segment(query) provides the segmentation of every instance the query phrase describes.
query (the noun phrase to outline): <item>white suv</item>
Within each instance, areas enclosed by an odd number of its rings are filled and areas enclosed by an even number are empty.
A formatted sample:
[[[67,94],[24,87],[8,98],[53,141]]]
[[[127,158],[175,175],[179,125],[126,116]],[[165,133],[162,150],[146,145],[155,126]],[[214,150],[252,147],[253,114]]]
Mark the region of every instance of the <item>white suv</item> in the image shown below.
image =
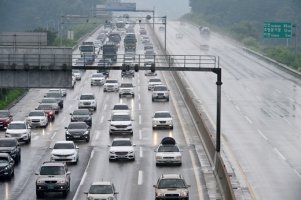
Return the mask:
[[[152,125],[153,129],[160,128],[166,128],[173,129],[173,120],[171,114],[167,111],[156,111],[152,119]]]
[[[152,92],[152,101],[164,99],[167,101],[169,101],[169,91],[165,85],[155,85]]]
[[[107,79],[104,85],[104,92],[118,92],[119,90],[119,85],[117,80],[113,79]]]
[[[105,76],[101,73],[93,73],[91,77],[91,86],[96,85],[104,85],[105,81]]]
[[[6,130],[5,137],[14,138],[15,138],[19,141],[23,141],[27,143],[30,143],[31,141],[31,130],[26,123],[27,122],[21,121],[12,121],[8,126]]]
[[[31,127],[47,127],[48,123],[48,117],[46,113],[44,111],[40,110],[34,110],[36,111],[31,111],[28,115],[28,117],[26,119],[27,124]]]
[[[79,97],[79,101],[78,108],[80,109],[84,108],[93,109],[95,111],[97,108],[97,104],[96,99],[94,95],[95,94],[89,93],[85,93],[87,94],[81,94],[80,99]]]
[[[129,96],[133,97],[135,96],[134,91],[134,87],[132,83],[121,83],[119,91],[119,97],[121,98],[123,96]]]
[[[162,83],[162,81],[158,78],[151,78],[150,80],[149,78],[148,85],[148,90],[153,90],[154,86],[157,85],[161,85]]]
[[[87,193],[87,198],[88,200],[97,199],[113,200],[117,200],[117,196],[118,192],[117,193],[113,183],[105,181],[101,181],[103,182],[93,182],[91,186],[90,187],[88,192],[85,192],[86,195]]]
[[[132,124],[132,120],[130,114],[128,113],[114,113],[114,115],[113,113],[110,121],[109,119],[110,123],[110,129],[109,131],[110,135],[114,133],[128,133],[133,134]]]

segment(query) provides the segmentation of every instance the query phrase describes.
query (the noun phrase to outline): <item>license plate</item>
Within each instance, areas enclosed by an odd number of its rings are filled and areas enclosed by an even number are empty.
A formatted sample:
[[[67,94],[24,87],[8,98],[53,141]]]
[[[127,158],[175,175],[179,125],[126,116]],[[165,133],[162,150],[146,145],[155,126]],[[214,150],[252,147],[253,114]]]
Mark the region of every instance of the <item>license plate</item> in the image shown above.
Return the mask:
[[[80,136],[74,136],[74,138],[80,138]]]
[[[49,184],[48,187],[48,189],[54,189],[55,186],[53,184]]]

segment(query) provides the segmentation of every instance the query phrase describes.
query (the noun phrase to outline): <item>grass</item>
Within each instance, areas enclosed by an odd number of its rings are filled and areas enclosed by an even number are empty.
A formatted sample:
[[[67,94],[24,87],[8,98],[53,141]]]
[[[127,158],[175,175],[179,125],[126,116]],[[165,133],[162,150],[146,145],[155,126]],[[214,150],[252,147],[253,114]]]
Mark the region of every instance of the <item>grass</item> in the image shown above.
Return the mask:
[[[7,108],[9,104],[10,104],[16,99],[22,95],[24,94],[25,90],[23,89],[9,89],[6,93],[0,100],[0,110],[5,109]]]

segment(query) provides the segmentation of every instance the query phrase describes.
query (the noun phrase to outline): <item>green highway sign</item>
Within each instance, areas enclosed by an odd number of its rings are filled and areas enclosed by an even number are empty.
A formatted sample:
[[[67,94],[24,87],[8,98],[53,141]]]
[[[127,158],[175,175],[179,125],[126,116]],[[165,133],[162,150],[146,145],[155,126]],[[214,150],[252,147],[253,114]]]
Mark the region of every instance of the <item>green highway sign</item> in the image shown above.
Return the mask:
[[[292,36],[292,25],[291,23],[283,22],[264,22],[263,33],[264,38],[291,38]]]

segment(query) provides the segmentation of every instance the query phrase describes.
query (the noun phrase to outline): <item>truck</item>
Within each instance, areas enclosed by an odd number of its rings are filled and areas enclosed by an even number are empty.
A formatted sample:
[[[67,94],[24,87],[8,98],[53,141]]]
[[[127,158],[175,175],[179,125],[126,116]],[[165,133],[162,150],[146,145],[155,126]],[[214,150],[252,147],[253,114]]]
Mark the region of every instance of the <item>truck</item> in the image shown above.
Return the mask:
[[[116,62],[117,61],[117,57],[118,45],[117,47],[116,43],[112,42],[109,42],[105,43],[102,47],[103,55],[103,59],[110,58],[112,62]]]
[[[82,43],[79,48],[81,56],[82,57],[84,58],[85,62],[85,64],[93,64],[95,60],[96,55],[95,51],[95,47],[93,42],[82,42]]]
[[[124,45],[125,51],[135,51],[136,49],[136,45],[137,41],[135,33],[127,33],[124,39]]]

